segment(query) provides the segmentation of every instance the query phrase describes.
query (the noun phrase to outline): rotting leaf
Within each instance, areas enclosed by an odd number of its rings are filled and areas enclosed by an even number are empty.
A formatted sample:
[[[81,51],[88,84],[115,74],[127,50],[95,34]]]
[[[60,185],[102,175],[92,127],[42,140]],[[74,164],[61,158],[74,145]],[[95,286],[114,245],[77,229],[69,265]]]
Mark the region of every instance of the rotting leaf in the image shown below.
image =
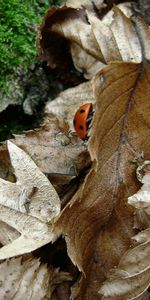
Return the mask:
[[[9,141],[7,142],[10,157],[17,179],[16,183],[9,182],[2,179],[0,179],[0,221],[6,224],[6,231],[7,233],[7,228],[12,227],[16,233],[20,234],[19,237],[12,241],[0,249],[0,259],[8,258],[14,256],[26,253],[32,251],[45,244],[51,241],[54,235],[51,232],[51,225],[54,218],[60,213],[60,200],[54,188],[49,181],[32,160],[25,152]],[[1,240],[0,242],[5,245],[5,241]],[[10,230],[8,230],[8,234],[10,234]]]
[[[93,163],[93,168],[86,178],[84,183],[68,205],[59,216],[54,228],[55,232],[62,233],[65,237],[68,249],[68,253],[74,264],[78,266],[79,270],[85,273],[86,277],[82,276],[79,287],[77,299],[100,299],[98,292],[101,284],[107,277],[109,270],[118,264],[122,256],[127,250],[132,243],[131,238],[134,234],[133,225],[133,208],[127,204],[127,198],[136,192],[139,186],[138,182],[135,175],[135,165],[131,163],[131,158],[138,157],[141,152],[144,152],[145,160],[149,159],[150,140],[148,139],[150,122],[149,116],[150,106],[149,98],[150,96],[150,73],[149,62],[146,62],[144,66],[140,64],[130,63],[113,63],[99,72],[93,82],[96,100],[96,108],[92,124],[91,137],[89,143],[89,149]]]
[[[130,18],[129,18],[117,7],[113,7],[114,16],[111,24],[107,24],[106,17],[104,21],[99,18],[96,13],[88,9],[82,7],[77,9],[64,6],[56,9],[50,9],[46,14],[41,27],[39,43],[43,57],[51,68],[59,67],[63,66],[65,68],[69,60],[67,56],[71,54],[75,67],[82,72],[83,72],[85,77],[90,78],[102,67],[112,61],[141,62],[142,58],[141,45],[139,34],[143,36],[145,43],[145,50],[147,58],[149,58],[149,53],[150,37],[149,28],[142,19],[138,18],[136,20],[139,28],[139,32],[137,32],[136,27]]]
[[[14,258],[10,260],[6,260],[6,261],[0,264],[0,283],[1,281],[0,290],[0,298],[9,300],[10,298],[15,300],[20,299],[36,299],[41,300],[46,299],[50,299],[56,287],[60,284],[65,282],[66,283],[71,280],[71,276],[67,273],[63,272],[59,272],[58,270],[51,267],[48,268],[46,265],[40,263],[39,259],[32,258],[27,260],[23,261],[21,257],[17,258]],[[64,300],[68,300],[70,298],[64,298]]]

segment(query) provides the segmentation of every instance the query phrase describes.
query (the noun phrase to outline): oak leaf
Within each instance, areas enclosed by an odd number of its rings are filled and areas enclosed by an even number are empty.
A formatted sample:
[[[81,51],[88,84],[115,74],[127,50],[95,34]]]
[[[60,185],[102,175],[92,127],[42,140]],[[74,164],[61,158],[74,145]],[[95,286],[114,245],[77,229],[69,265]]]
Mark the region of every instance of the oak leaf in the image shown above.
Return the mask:
[[[5,233],[8,237],[3,236],[3,232],[0,236],[1,238],[0,242],[3,246],[0,250],[0,259],[3,259],[22,254],[32,251],[51,241],[54,236],[51,231],[51,225],[54,218],[60,213],[60,201],[56,191],[45,176],[26,153],[11,142],[9,140],[7,144],[12,165],[14,169],[17,180],[15,183],[10,182],[0,178],[0,221],[3,225],[3,231],[5,227]]]

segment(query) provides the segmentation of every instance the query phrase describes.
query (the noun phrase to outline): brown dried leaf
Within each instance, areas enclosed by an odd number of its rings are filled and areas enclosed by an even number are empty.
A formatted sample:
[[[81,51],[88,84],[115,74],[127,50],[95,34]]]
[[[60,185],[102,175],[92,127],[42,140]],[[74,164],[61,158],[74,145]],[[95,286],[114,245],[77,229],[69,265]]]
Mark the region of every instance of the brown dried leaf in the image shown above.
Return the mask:
[[[54,236],[51,231],[51,225],[54,218],[60,213],[60,200],[54,188],[45,176],[38,168],[29,156],[25,152],[9,141],[8,142],[8,148],[11,161],[17,180],[15,184],[0,178],[0,220],[3,225],[3,231],[5,227],[6,238],[1,234],[1,244],[6,245],[0,249],[0,259],[3,259],[22,254],[32,251],[51,241]]]
[[[22,262],[22,257],[9,260],[7,260],[0,264],[0,300],[6,299],[8,300],[12,299],[16,300],[21,299],[38,299],[36,300],[50,299],[56,287],[63,282],[71,281],[71,277],[68,273],[60,272],[51,268],[49,268],[45,265],[41,265],[39,259],[29,259]]]
[[[110,269],[118,264],[121,257],[129,247],[131,243],[131,238],[134,234],[133,227],[133,211],[127,202],[127,198],[137,191],[139,184],[135,176],[135,165],[131,163],[131,158],[139,156],[143,151],[146,159],[149,159],[150,140],[148,139],[150,122],[149,116],[150,104],[149,100],[150,94],[150,87],[149,83],[150,79],[149,62],[144,67],[139,64],[121,63],[115,63],[107,67],[97,74],[94,83],[95,93],[97,102],[96,109],[92,124],[91,135],[89,143],[89,149],[93,162],[93,167],[80,189],[71,202],[62,212],[55,225],[55,231],[64,233],[67,243],[69,256],[79,269],[85,273],[86,277],[82,277],[77,299],[100,299],[98,292],[101,284],[106,278]]]
[[[106,300],[112,299],[116,300],[137,299],[142,296],[141,300],[144,299],[144,295],[150,284],[150,261],[149,257],[150,251],[150,229],[146,230],[134,237],[140,244],[129,250],[124,254],[119,263],[118,267],[111,272],[107,280],[100,289],[100,293],[103,294],[102,300]]]
[[[109,25],[105,17],[104,21],[100,20],[99,16],[91,10],[82,7],[77,9],[64,6],[56,9],[50,9],[46,14],[41,27],[41,33],[39,41],[43,57],[47,61],[49,66],[53,68],[57,66],[61,68],[62,65],[64,69],[71,59],[69,55],[71,53],[74,64],[76,68],[84,73],[85,77],[90,78],[102,67],[112,61],[141,62],[142,57],[141,44],[141,35],[143,38],[142,44],[143,43],[145,47],[145,53],[148,60],[149,58],[149,54],[150,36],[149,29],[142,19],[137,18],[135,26],[129,17],[124,15],[119,8],[115,7],[113,8],[114,15],[112,23]]]

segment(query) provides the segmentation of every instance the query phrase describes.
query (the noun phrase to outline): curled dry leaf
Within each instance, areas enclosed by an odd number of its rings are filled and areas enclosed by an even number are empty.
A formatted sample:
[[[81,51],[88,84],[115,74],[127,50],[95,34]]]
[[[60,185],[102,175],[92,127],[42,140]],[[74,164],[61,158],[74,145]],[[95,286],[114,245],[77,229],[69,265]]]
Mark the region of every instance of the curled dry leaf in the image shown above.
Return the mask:
[[[64,272],[60,272],[49,267],[49,268],[45,265],[40,263],[39,259],[29,259],[23,262],[21,257],[19,258],[14,258],[10,260],[6,260],[6,261],[0,264],[0,300],[6,299],[8,300],[12,299],[16,300],[21,299],[38,299],[36,300],[50,299],[56,287],[63,282],[67,282],[71,280],[70,274]],[[64,298],[64,300],[68,300],[70,298]]]
[[[49,181],[32,160],[25,152],[9,141],[8,142],[8,148],[11,161],[17,179],[16,183],[14,183],[0,179],[0,221],[6,225],[5,231],[8,236],[8,241],[11,242],[0,249],[0,259],[7,258],[29,252],[47,243],[52,240],[53,235],[51,232],[51,225],[54,218],[60,213],[60,200],[55,190]],[[6,239],[0,241],[2,244],[6,244]],[[12,241],[12,237],[16,237],[16,239]]]
[[[9,225],[5,222],[0,221],[0,244],[5,245],[9,244],[10,243],[14,240],[20,237],[20,233],[14,228]]]
[[[53,68],[56,67],[66,66],[69,60],[68,55],[71,54],[73,62],[77,69],[84,73],[85,77],[90,78],[102,67],[112,61],[141,62],[142,57],[141,50],[141,42],[140,37],[143,36],[143,41],[145,44],[145,53],[147,58],[149,58],[149,54],[150,36],[149,29],[142,19],[138,18],[132,22],[132,20],[123,14],[123,12],[115,6],[113,10],[114,14],[112,24],[107,24],[106,17],[104,21],[100,19],[96,12],[95,13],[91,10],[82,7],[77,9],[64,6],[63,7],[50,9],[46,14],[41,27],[39,43],[41,48],[43,59],[47,61],[48,65]]]
[[[98,292],[101,284],[107,277],[109,270],[118,264],[120,259],[132,243],[131,238],[134,234],[133,227],[133,208],[127,204],[127,198],[138,190],[139,184],[135,175],[135,165],[131,162],[131,158],[138,157],[141,152],[144,152],[145,158],[149,159],[150,140],[148,139],[150,122],[149,116],[150,106],[149,98],[150,96],[150,74],[149,61],[144,66],[139,64],[123,63],[114,63],[100,71],[93,82],[96,99],[96,108],[92,124],[91,135],[89,143],[89,149],[93,162],[93,167],[80,189],[69,204],[65,208],[60,215],[56,223],[54,228],[56,232],[62,232],[66,238],[69,256],[79,269],[85,273],[86,277],[82,276],[79,287],[77,299],[100,299]]]
[[[76,111],[82,104],[86,102],[90,102],[94,103],[94,96],[91,81],[89,81],[79,85],[76,87],[70,88],[60,93],[58,97],[53,101],[49,101],[46,106],[46,113],[52,113],[58,117],[56,118],[61,118],[65,119],[68,123],[69,125],[69,129],[74,131],[73,125],[73,121],[74,115]]]
[[[134,248],[129,250],[125,253],[121,259],[117,268],[113,270],[109,275],[109,279],[104,283],[100,290],[100,293],[103,294],[102,300],[111,300],[141,299],[145,300],[147,296],[146,292],[150,284],[150,261],[149,257],[150,251],[150,229],[146,230],[134,237],[134,239],[138,241],[139,245],[135,246]]]

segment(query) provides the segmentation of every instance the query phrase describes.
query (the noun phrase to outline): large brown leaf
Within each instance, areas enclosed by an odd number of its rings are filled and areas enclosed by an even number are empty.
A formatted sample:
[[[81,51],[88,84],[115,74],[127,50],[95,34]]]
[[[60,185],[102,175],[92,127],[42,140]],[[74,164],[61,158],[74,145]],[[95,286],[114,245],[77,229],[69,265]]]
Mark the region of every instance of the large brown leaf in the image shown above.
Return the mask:
[[[75,290],[78,295],[76,299],[100,299],[98,292],[101,284],[107,276],[110,269],[118,264],[121,257],[132,243],[130,238],[134,235],[133,226],[133,208],[127,204],[127,198],[137,191],[139,184],[135,175],[135,165],[130,161],[135,157],[139,157],[144,152],[145,158],[149,160],[150,138],[148,140],[150,123],[150,104],[149,100],[150,94],[150,76],[149,61],[144,66],[140,64],[122,63],[114,63],[104,69],[98,74],[93,82],[94,86],[97,103],[91,131],[91,138],[89,142],[89,149],[93,162],[93,167],[80,189],[74,197],[71,202],[62,212],[55,226],[55,230],[63,233],[66,239],[68,248],[68,253],[72,260],[87,277],[82,276],[79,287]]]

